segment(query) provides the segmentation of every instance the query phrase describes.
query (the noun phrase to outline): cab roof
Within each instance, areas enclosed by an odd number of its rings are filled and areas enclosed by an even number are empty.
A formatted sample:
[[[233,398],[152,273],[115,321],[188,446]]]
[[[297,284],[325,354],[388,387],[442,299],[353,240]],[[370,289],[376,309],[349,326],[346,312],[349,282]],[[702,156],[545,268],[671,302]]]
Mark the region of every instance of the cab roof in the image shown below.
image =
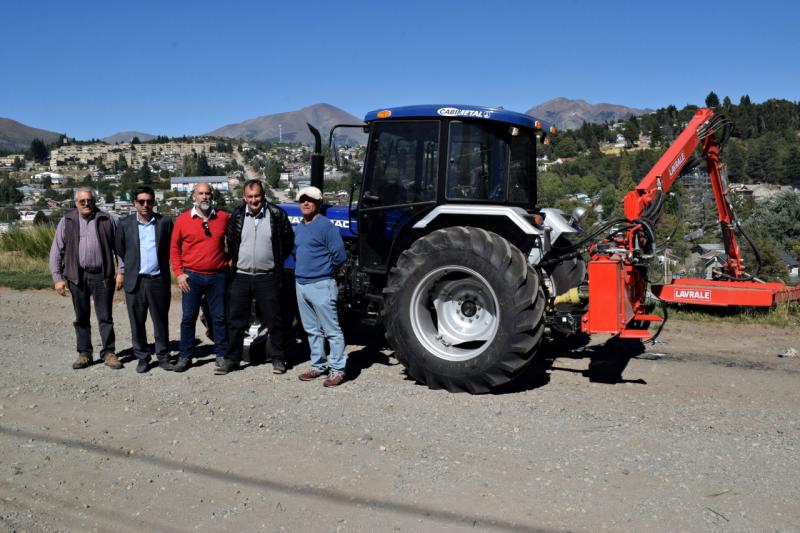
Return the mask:
[[[467,105],[446,104],[441,105],[420,105],[385,108],[368,112],[363,120],[368,123],[384,119],[437,117],[454,118],[467,118],[502,122],[533,129],[535,128],[537,119],[529,115],[507,110],[501,108]],[[539,121],[543,129],[548,130],[550,125]]]

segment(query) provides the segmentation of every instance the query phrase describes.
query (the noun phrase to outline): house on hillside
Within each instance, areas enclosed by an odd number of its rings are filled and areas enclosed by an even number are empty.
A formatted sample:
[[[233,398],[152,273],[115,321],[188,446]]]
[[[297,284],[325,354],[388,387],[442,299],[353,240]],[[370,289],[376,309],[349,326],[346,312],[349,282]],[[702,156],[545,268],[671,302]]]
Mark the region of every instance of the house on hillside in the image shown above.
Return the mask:
[[[225,192],[229,190],[228,176],[191,176],[189,177],[174,177],[170,179],[170,187],[172,191],[184,192],[186,193],[191,192],[196,184],[204,182],[209,184],[213,189]]]
[[[780,257],[786,265],[790,277],[793,281],[797,281],[800,276],[800,261],[791,256],[788,252],[780,248],[778,251]]]
[[[54,172],[49,171],[45,171],[34,175],[30,178],[34,182],[40,183],[46,178],[50,178],[51,184],[54,185],[62,185],[66,183],[67,177],[61,174]]]

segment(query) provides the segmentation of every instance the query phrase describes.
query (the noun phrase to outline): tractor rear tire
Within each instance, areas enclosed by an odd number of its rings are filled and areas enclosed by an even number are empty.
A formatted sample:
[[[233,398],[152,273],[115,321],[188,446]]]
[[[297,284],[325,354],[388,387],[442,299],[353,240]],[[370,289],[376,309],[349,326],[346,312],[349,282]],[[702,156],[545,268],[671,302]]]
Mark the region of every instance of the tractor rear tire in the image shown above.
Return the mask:
[[[500,235],[479,228],[458,226],[437,230],[421,238],[401,254],[384,290],[385,304],[382,312],[388,341],[395,351],[395,357],[404,365],[409,376],[433,389],[444,389],[453,392],[485,393],[512,380],[529,364],[539,348],[543,337],[545,300],[538,273],[528,265],[524,254]]]

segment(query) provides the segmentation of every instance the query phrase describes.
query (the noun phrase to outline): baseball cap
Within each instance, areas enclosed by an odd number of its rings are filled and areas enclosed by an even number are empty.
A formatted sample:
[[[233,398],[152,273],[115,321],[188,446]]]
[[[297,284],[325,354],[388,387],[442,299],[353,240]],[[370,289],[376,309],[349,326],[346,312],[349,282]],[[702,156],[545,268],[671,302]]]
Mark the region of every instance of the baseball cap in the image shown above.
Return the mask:
[[[307,186],[309,187],[304,187],[299,190],[296,195],[296,201],[300,201],[301,197],[306,196],[316,201],[320,201],[323,197],[321,192],[319,188],[311,186]]]

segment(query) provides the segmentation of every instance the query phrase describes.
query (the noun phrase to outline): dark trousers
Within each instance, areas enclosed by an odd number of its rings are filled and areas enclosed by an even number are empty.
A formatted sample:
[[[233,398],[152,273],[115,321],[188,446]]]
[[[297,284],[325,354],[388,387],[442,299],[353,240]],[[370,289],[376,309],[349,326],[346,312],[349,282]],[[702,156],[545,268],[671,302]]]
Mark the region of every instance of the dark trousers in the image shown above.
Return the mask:
[[[109,353],[115,353],[115,334],[113,326],[112,309],[112,304],[114,292],[114,281],[110,278],[104,278],[102,273],[92,274],[81,270],[79,284],[68,281],[76,318],[74,322],[76,337],[76,348],[78,353],[91,358],[93,353],[93,348],[91,338],[91,304],[90,299],[94,299],[95,315],[98,323],[102,345],[100,356],[102,360]]]
[[[155,352],[159,361],[166,360],[170,354],[168,346],[169,340],[168,317],[170,302],[170,283],[161,276],[150,278],[140,276],[135,291],[130,293],[126,292],[126,302],[131,328],[132,343],[135,356],[141,360],[149,360],[150,354],[149,346],[147,339],[145,323],[149,312],[152,320],[155,343]]]
[[[275,360],[284,360],[284,338],[283,321],[281,320],[279,295],[280,289],[279,276],[274,273],[252,275],[237,273],[233,279],[230,292],[229,309],[229,345],[226,358],[236,362],[241,360],[243,348],[243,341],[250,322],[251,304],[255,301],[263,325],[269,329],[267,347],[269,355]]]
[[[225,306],[226,274],[222,272],[214,274],[205,274],[184,270],[188,276],[189,292],[182,294],[182,312],[180,350],[180,358],[192,358],[195,341],[195,329],[203,295],[207,298],[213,326],[213,339],[217,356],[223,356],[227,353],[228,340],[227,329],[225,325]]]

